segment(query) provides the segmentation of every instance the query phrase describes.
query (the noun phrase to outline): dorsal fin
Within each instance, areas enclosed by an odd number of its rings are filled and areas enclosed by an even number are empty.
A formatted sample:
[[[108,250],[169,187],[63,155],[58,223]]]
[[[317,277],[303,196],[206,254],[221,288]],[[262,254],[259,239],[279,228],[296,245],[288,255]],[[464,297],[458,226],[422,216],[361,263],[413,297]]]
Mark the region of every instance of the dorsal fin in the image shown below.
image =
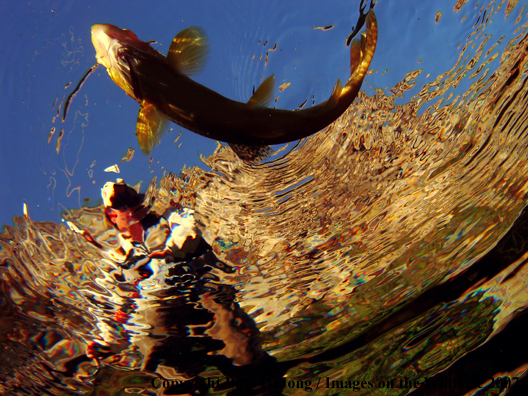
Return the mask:
[[[141,151],[147,156],[149,155],[153,148],[159,144],[162,136],[169,130],[170,123],[167,117],[153,105],[144,100],[141,104],[136,127],[136,134]]]
[[[264,80],[249,100],[247,104],[250,107],[268,107],[272,100],[273,96],[274,86],[275,80],[274,75],[272,75],[265,80]]]
[[[206,33],[202,28],[195,26],[191,26],[176,35],[170,47],[167,57],[168,63],[177,71],[188,76],[199,73],[205,65],[209,51],[209,47]]]

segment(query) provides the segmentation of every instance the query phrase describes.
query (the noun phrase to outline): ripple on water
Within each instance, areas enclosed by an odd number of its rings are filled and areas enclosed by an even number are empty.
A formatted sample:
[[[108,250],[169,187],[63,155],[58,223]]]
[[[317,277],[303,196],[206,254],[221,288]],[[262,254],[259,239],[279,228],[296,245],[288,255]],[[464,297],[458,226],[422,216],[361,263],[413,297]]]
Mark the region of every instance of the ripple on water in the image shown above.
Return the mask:
[[[528,180],[527,27],[525,17],[509,18],[518,28],[508,41],[488,32],[492,20],[513,12],[515,2],[492,3],[481,9],[452,68],[422,84],[422,69],[412,70],[387,93],[379,89],[370,97],[363,92],[342,117],[323,131],[307,139],[285,157],[257,165],[241,162],[229,148],[221,146],[204,162],[213,170],[184,169],[180,176],[168,175],[147,190],[146,200],[159,215],[176,207],[194,209],[198,227],[215,259],[179,266],[172,262],[152,261],[140,274],[171,274],[179,294],[175,298],[157,277],[142,289],[140,280],[117,282],[115,272],[130,263],[119,231],[109,223],[104,207],[67,211],[64,216],[70,226],[34,222],[28,217],[20,218],[0,236],[0,264],[3,343],[1,373],[7,384],[32,393],[37,386],[81,393],[94,386],[136,389],[149,382],[153,373],[128,371],[144,367],[142,353],[148,338],[156,336],[158,317],[149,317],[149,312],[183,312],[190,305],[203,307],[208,315],[225,316],[241,327],[246,314],[253,320],[248,332],[258,331],[265,352],[291,364],[288,376],[301,380],[318,376],[334,380],[354,378],[388,382],[397,377],[417,378],[436,374],[501,330],[518,311],[526,308],[523,259],[524,243],[515,245],[516,256],[485,278],[453,289],[452,293],[442,286],[458,281],[475,263],[488,253],[511,228],[526,204]],[[184,328],[190,335],[227,333],[225,322],[209,328],[202,322]],[[103,371],[91,356],[114,354],[117,360],[105,360]],[[358,393],[383,395],[386,390],[379,386]],[[426,293],[432,289],[446,294],[443,301]],[[222,296],[217,304],[201,296]],[[454,12],[464,11],[464,1],[458,1]],[[239,307],[230,311],[223,308],[227,302]],[[119,276],[131,276],[125,268]],[[439,24],[447,18],[445,9]]]

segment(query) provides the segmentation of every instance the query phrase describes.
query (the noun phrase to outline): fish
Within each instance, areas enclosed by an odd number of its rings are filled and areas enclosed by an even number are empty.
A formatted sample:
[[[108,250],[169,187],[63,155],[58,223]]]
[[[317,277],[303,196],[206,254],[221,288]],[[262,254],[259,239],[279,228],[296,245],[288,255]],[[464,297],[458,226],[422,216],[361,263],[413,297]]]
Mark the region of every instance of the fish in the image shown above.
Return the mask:
[[[209,49],[207,35],[201,27],[193,26],[185,29],[176,35],[166,56],[154,49],[151,42],[142,42],[132,31],[107,24],[96,24],[91,27],[92,39],[98,64],[103,65],[114,82],[140,104],[136,127],[136,134],[141,151],[148,156],[170,127],[170,121],[200,135],[229,144],[240,158],[250,160],[266,155],[268,145],[289,143],[309,136],[327,127],[344,113],[357,96],[374,54],[377,41],[377,20],[372,8],[365,17],[366,31],[350,43],[350,77],[344,87],[338,78],[329,99],[317,105],[301,110],[288,110],[269,108],[273,96],[275,77],[271,75],[261,83],[247,103],[232,100],[194,81],[191,77],[203,69]]]

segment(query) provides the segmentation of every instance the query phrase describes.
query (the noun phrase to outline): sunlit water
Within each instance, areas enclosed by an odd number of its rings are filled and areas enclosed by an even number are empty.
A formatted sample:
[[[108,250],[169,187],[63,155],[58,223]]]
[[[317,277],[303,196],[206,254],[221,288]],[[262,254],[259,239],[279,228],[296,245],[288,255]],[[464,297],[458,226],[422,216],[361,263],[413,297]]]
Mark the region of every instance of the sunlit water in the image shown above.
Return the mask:
[[[482,386],[489,395],[501,391],[489,377],[523,378],[527,370],[525,359],[512,357],[506,366],[494,365],[489,352],[479,359],[485,362],[477,371],[463,364],[468,352],[487,351],[520,320],[525,327],[527,214],[521,216],[528,194],[527,75],[527,11],[522,2],[508,1],[466,5],[460,0],[453,12],[466,22],[467,38],[456,63],[436,76],[423,76],[422,69],[411,70],[398,85],[371,95],[363,92],[343,116],[325,130],[309,138],[281,158],[257,165],[244,163],[223,145],[204,161],[213,171],[195,167],[150,183],[140,217],[147,236],[139,242],[131,229],[115,228],[105,206],[64,212],[64,224],[35,222],[26,214],[0,236],[1,303],[2,307],[0,389],[7,394],[159,394],[248,392],[253,387],[255,394],[302,394],[317,389],[317,394],[405,394],[416,387],[406,380],[435,381],[419,387],[415,394],[473,394]],[[502,35],[488,33],[494,23],[506,18],[511,29]],[[183,385],[156,388],[164,378],[180,381]],[[456,384],[452,390],[439,389],[450,380]]]

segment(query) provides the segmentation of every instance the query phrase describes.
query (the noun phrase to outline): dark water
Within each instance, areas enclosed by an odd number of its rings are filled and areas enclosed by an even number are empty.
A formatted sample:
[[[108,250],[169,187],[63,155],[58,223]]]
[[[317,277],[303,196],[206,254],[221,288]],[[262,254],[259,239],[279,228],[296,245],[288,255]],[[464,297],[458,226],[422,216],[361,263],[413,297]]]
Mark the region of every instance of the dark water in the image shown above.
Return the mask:
[[[106,184],[106,205],[63,212],[64,223],[33,222],[29,212],[0,235],[1,316],[0,387],[5,394],[91,394],[95,395],[156,394],[408,394],[497,394],[522,392],[527,366],[527,294],[525,286],[528,233],[527,195],[528,169],[527,101],[528,47],[525,3],[509,1],[480,4],[470,12],[461,0],[452,12],[476,17],[458,59],[450,69],[424,79],[421,69],[410,71],[398,85],[370,96],[363,93],[340,119],[323,131],[303,141],[284,157],[254,166],[243,162],[224,146],[204,160],[212,171],[194,168],[153,181],[144,196],[124,184]],[[494,22],[505,19],[513,27],[507,37],[488,34]]]

